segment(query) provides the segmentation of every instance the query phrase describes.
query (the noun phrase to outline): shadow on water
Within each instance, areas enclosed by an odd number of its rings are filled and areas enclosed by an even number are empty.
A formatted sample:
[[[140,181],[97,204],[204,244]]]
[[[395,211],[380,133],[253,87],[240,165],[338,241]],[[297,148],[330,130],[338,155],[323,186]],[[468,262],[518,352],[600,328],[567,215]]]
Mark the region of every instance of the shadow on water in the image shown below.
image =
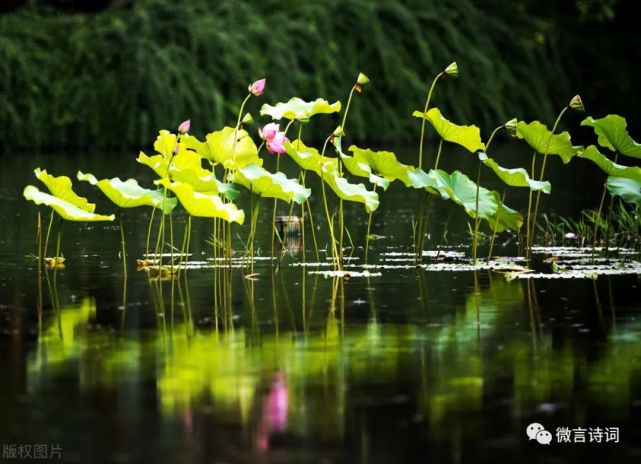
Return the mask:
[[[267,233],[258,238],[253,272],[212,262],[207,228],[194,224],[189,268],[174,276],[156,276],[130,267],[144,253],[147,213],[125,217],[129,273],[122,272],[119,226],[83,226],[65,231],[65,269],[40,268],[34,258],[36,214],[24,213],[15,192],[1,212],[19,223],[9,238],[12,250],[3,249],[0,288],[0,364],[4,367],[0,387],[0,445],[59,444],[64,462],[498,462],[637,462],[641,454],[641,313],[637,276],[608,276],[593,280],[508,280],[491,270],[444,272],[400,267],[345,280],[317,274],[308,236],[305,267],[292,265],[302,261],[300,242],[290,241],[276,266],[270,264]],[[559,429],[620,427],[620,443],[556,443],[546,446],[527,439],[526,426],[536,421],[554,433]],[[411,241],[390,218],[391,213],[409,216],[406,198],[391,193],[373,228],[388,240],[372,243],[370,262],[378,262],[390,251],[404,252],[403,243]],[[356,213],[350,225],[355,237],[366,229],[366,215]],[[387,254],[387,263],[403,261]],[[185,224],[185,218],[178,215],[174,224]]]

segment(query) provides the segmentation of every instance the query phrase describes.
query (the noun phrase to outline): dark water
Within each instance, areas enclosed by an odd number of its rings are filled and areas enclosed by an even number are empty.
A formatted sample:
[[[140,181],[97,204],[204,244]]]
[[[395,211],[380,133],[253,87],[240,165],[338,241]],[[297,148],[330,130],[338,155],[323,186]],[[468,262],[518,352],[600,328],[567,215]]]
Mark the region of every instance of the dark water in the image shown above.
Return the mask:
[[[294,463],[371,462],[641,462],[641,284],[636,277],[602,277],[595,281],[512,281],[492,272],[427,272],[413,268],[381,270],[383,275],[342,280],[309,273],[314,267],[293,266],[303,260],[296,242],[275,266],[259,260],[256,281],[244,279],[244,269],[191,269],[177,280],[160,282],[135,269],[134,259],[143,253],[149,211],[129,210],[124,216],[129,262],[127,279],[123,274],[117,223],[105,225],[65,224],[61,232],[66,269],[47,273],[40,281],[44,307],[39,314],[35,239],[36,207],[23,201],[21,192],[35,166],[74,176],[78,168],[102,177],[135,174],[150,182],[144,167],[106,154],[77,157],[3,157],[0,211],[3,223],[0,262],[0,445],[6,462],[20,461],[6,455],[21,446],[43,445],[62,462],[152,463],[159,462],[290,462]],[[410,251],[412,217],[417,198],[394,186],[385,195],[372,232],[385,237],[375,242],[370,261],[409,264],[412,260],[383,253]],[[527,439],[526,426],[538,421],[548,430],[619,427],[619,443],[551,443],[548,447]],[[592,179],[575,175],[572,186],[556,190],[553,205],[562,213],[593,205]],[[194,220],[191,260],[206,262],[211,253],[209,221]],[[347,207],[348,226],[357,246],[361,244],[367,218],[361,207]],[[452,214],[450,243],[464,240],[465,217]],[[439,230],[451,210],[440,204],[431,247],[440,241]],[[100,213],[115,210],[84,184],[77,189],[97,202]],[[319,202],[313,203],[322,249],[327,240]],[[270,256],[267,226],[257,241],[261,256]],[[185,215],[175,214],[176,237],[182,237]],[[265,201],[261,216],[263,225],[270,220],[272,201]],[[307,236],[306,262],[315,260]],[[513,207],[522,205],[522,196],[514,195]],[[362,262],[361,248],[353,253]]]

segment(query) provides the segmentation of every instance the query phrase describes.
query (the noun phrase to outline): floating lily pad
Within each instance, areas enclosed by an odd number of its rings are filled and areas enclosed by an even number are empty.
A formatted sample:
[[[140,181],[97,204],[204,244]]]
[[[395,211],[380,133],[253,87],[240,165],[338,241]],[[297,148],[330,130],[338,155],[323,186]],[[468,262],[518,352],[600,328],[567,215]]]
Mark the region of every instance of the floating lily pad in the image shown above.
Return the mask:
[[[313,116],[317,114],[328,114],[341,112],[341,101],[331,104],[325,99],[319,98],[311,102],[306,102],[298,97],[294,97],[287,102],[282,102],[278,103],[274,106],[265,103],[260,110],[260,115],[269,115],[275,120],[279,120],[283,118],[291,120],[307,121]]]
[[[135,179],[129,179],[123,182],[120,178],[104,179],[98,181],[96,177],[92,174],[78,171],[77,176],[78,180],[86,181],[93,185],[97,186],[114,204],[121,208],[130,208],[142,206],[150,206],[161,209],[167,214],[170,213],[177,204],[176,198],[168,198],[160,190],[152,190],[141,187]]]
[[[23,194],[26,199],[32,201],[38,205],[46,205],[50,207],[64,219],[70,221],[90,222],[99,221],[113,221],[116,217],[112,215],[107,216],[94,213],[83,209],[78,206],[63,199],[43,192],[34,186],[28,185],[24,190]]]

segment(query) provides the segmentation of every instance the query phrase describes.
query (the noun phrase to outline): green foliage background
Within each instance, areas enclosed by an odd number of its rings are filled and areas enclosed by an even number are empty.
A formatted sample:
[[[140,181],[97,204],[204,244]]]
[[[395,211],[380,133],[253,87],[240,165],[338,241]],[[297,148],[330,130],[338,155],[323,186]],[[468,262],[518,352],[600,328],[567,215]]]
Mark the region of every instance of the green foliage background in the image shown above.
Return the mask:
[[[441,0],[297,0],[197,0],[178,2],[167,0],[107,1],[96,11],[79,11],[77,2],[60,0],[22,4],[0,16],[0,147],[5,150],[20,148],[126,148],[150,144],[159,128],[175,128],[180,121],[191,117],[195,135],[232,123],[250,81],[265,76],[268,80],[264,101],[272,104],[295,95],[307,98],[345,99],[358,71],[364,71],[372,80],[352,109],[349,132],[356,139],[405,141],[416,137],[420,125],[411,113],[422,106],[430,79],[451,61],[458,61],[462,78],[439,85],[434,101],[450,119],[477,123],[487,130],[512,117],[549,119],[576,93],[583,90],[587,108],[613,85],[605,71],[627,61],[611,52],[604,56],[596,43],[586,47],[580,31],[588,29],[611,41],[617,5],[615,0],[560,2]],[[624,105],[630,98],[624,88],[633,88],[634,79],[619,66],[620,74],[610,76]],[[556,3],[568,3],[564,10]]]

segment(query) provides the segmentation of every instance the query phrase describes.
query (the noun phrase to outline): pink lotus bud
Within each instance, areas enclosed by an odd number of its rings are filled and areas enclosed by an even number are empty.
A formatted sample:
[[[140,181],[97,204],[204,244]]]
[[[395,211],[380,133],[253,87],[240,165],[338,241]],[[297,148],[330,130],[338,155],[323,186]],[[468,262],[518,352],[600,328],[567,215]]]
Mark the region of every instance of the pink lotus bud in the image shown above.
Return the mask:
[[[252,83],[248,88],[249,92],[253,95],[256,96],[260,96],[263,94],[266,82],[266,78],[263,78]]]
[[[178,132],[182,133],[180,134],[185,134],[189,132],[191,124],[191,120],[189,119],[184,121],[178,126]]]

